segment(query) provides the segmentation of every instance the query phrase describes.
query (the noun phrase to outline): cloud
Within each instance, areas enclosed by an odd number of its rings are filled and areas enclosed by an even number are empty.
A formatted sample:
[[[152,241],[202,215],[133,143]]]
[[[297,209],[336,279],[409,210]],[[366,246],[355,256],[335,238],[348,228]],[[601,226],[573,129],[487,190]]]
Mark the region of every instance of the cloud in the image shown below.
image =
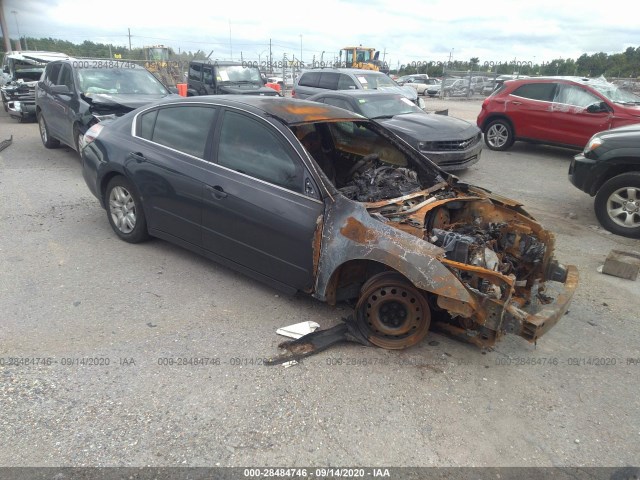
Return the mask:
[[[305,62],[324,53],[324,59],[336,56],[341,47],[351,44],[377,47],[388,62],[432,61],[463,60],[478,57],[483,61],[507,61],[515,58],[527,61],[549,61],[555,58],[576,58],[583,53],[603,52],[612,53],[621,52],[638,38],[634,15],[623,15],[630,10],[624,0],[610,0],[604,9],[601,3],[590,4],[575,0],[561,2],[545,0],[521,4],[508,0],[492,0],[489,4],[468,0],[434,0],[427,3],[380,0],[327,0],[310,4],[290,3],[274,9],[262,0],[246,0],[241,3],[193,0],[183,7],[168,8],[154,0],[110,0],[107,8],[77,0],[3,0],[12,37],[15,17],[8,12],[17,11],[21,34],[33,37],[53,37],[78,42],[88,40],[125,46],[129,43],[128,29],[131,29],[131,44],[137,47],[163,43],[175,49],[213,51],[216,58],[240,57],[256,59],[268,49],[271,38],[274,58],[300,56],[301,43]]]

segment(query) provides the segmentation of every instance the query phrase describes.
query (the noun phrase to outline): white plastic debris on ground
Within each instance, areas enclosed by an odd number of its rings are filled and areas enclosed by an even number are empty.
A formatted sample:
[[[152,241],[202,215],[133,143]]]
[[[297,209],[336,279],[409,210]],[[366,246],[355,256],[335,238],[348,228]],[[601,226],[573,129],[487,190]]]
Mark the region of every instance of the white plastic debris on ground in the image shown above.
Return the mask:
[[[307,321],[299,323],[280,328],[276,332],[277,334],[291,338],[298,339],[305,335],[313,332],[320,327],[318,323],[310,321]]]

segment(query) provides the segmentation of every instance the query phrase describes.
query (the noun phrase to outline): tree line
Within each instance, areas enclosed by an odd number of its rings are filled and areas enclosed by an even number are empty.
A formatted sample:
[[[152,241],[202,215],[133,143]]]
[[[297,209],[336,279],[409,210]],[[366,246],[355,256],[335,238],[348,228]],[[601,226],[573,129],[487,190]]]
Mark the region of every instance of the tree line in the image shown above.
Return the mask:
[[[517,74],[533,76],[537,75],[550,76],[554,75],[575,76],[598,77],[602,75],[608,78],[640,78],[640,48],[628,47],[623,53],[609,54],[601,52],[589,55],[584,53],[578,59],[564,58],[555,59],[549,62],[514,61],[508,62],[482,62],[478,57],[474,57],[467,61],[441,62],[421,62],[405,65],[397,70],[397,74],[404,75],[420,73],[435,77],[442,76],[445,71],[471,71],[490,74]]]
[[[592,77],[601,76],[619,78],[640,78],[640,48],[628,47],[623,53],[609,54],[601,52],[589,55],[584,53],[578,59],[560,58],[547,62],[538,63],[523,61],[503,62],[483,62],[476,56],[467,61],[444,62],[421,62],[404,65],[399,69],[391,72],[401,75],[424,73],[434,77],[441,76],[445,70],[473,71],[496,74],[549,75],[572,75]],[[29,38],[25,40],[30,50],[38,50],[60,52],[76,57],[101,58],[118,58],[141,61],[149,60],[145,48],[134,48],[130,50],[125,47],[93,42],[86,40],[78,45],[69,41],[50,38]],[[203,51],[177,53],[169,47],[169,61],[186,62],[208,58]]]
[[[50,38],[33,38],[29,37],[22,40],[22,49],[26,50],[25,45],[28,45],[29,50],[37,50],[63,53],[73,57],[96,58],[113,58],[139,61],[154,60],[147,57],[147,53],[145,48],[133,48],[130,50],[125,47],[93,42],[86,40],[79,44],[73,43],[69,41]],[[206,59],[206,54],[202,51],[176,53],[173,49],[169,47],[169,60],[177,62],[188,62],[192,60],[202,59]],[[12,40],[11,45],[15,44],[16,40]]]

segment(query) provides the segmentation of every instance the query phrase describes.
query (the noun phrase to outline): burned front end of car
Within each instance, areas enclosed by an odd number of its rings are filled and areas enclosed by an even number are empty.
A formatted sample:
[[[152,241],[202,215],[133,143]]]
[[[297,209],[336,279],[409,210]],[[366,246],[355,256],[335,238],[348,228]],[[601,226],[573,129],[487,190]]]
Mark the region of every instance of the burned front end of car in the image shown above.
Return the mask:
[[[564,267],[553,258],[554,237],[516,204],[492,195],[483,190],[465,185],[452,186],[448,184],[439,190],[407,198],[384,201],[366,206],[369,214],[382,216],[387,223],[442,249],[444,253],[440,260],[471,295],[465,299],[438,293],[433,307],[447,312],[437,324],[437,328],[482,347],[490,347],[506,333],[513,333],[533,343],[554,325],[565,314],[577,282],[576,267]],[[550,295],[551,284],[564,284],[565,291]]]
[[[328,205],[324,221],[315,296],[333,304],[342,299],[356,299],[356,322],[362,334],[370,343],[387,348],[405,348],[420,341],[430,326],[483,348],[489,348],[508,332],[534,342],[556,324],[567,311],[577,285],[578,275],[575,267],[562,265],[554,258],[554,237],[527,213],[518,203],[465,183],[439,169],[397,136],[371,125],[362,124],[356,127],[329,125],[330,141],[322,141],[332,158],[332,166],[323,168],[335,189],[335,197]]]

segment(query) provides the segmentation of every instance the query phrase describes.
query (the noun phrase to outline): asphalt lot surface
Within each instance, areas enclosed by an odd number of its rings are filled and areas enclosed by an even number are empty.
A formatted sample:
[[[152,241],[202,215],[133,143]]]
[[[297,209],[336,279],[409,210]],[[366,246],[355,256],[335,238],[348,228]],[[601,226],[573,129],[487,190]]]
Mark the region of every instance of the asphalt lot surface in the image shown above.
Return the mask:
[[[304,295],[287,297],[257,282],[159,239],[135,246],[120,241],[111,230],[105,213],[85,186],[77,153],[66,147],[48,151],[41,145],[36,124],[19,124],[1,112],[0,140],[13,136],[13,144],[0,153],[0,413],[0,466],[623,466],[640,464],[640,366],[639,339],[640,283],[602,275],[596,271],[612,248],[640,251],[640,241],[610,235],[597,226],[591,198],[574,188],[566,178],[573,151],[518,143],[507,153],[484,150],[480,162],[460,175],[462,179],[522,201],[529,211],[556,234],[558,259],[578,266],[582,278],[569,313],[534,346],[517,337],[507,337],[486,355],[473,346],[433,333],[412,349],[395,352],[349,344],[334,347],[290,368],[262,366],[261,359],[277,352],[277,328],[309,319],[329,328],[351,312],[346,306],[332,308]],[[427,110],[449,108],[449,114],[474,121],[481,102],[427,100]],[[43,360],[10,364],[10,358]],[[191,364],[193,359],[208,358],[209,365]]]

